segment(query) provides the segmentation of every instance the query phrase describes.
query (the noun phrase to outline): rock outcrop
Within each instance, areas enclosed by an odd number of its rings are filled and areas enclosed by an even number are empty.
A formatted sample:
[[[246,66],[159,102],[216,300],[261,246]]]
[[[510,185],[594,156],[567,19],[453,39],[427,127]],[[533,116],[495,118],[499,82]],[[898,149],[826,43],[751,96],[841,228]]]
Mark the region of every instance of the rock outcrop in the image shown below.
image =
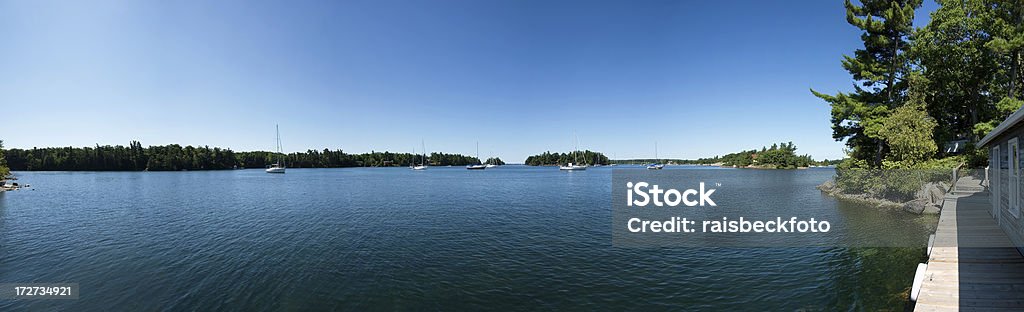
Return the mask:
[[[922,186],[920,190],[915,193],[914,199],[902,203],[882,198],[877,198],[864,194],[849,194],[845,193],[830,179],[816,188],[829,195],[840,199],[857,201],[882,207],[900,208],[908,212],[919,214],[938,214],[941,210],[944,201],[945,195],[950,189],[949,183],[943,182],[930,182]]]

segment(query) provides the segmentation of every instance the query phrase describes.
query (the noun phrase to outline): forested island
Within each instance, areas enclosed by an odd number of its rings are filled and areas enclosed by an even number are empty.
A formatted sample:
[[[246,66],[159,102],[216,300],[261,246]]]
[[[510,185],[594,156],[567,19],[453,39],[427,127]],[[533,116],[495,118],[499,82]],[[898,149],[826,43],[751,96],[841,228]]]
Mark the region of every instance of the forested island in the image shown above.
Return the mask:
[[[621,159],[609,160],[610,163],[620,165],[637,165],[657,163],[668,164],[686,164],[693,160],[679,159],[672,159]]]
[[[530,156],[523,163],[530,166],[547,166],[564,165],[568,163],[576,163],[584,165],[606,165],[610,163],[608,158],[601,153],[587,150],[584,151],[561,153],[547,151],[541,154]]]
[[[139,141],[133,141],[127,146],[97,145],[93,147],[58,147],[6,150],[0,158],[0,165],[6,162],[10,169],[16,171],[144,171],[216,170],[242,168],[263,168],[275,162],[279,154],[264,151],[238,152],[223,148],[203,146],[199,147],[172,145],[143,147]],[[374,152],[359,154],[348,154],[339,149],[334,150],[324,149],[284,154],[286,165],[292,168],[327,168],[407,166],[421,162],[419,154],[382,152]],[[428,154],[427,163],[434,166],[460,166],[472,164],[480,164],[480,160],[474,157],[457,154],[435,153]],[[499,158],[488,160],[496,164],[504,164]]]
[[[493,165],[503,165],[507,164],[498,157],[491,157],[493,158],[488,158],[484,163],[484,164]]]
[[[755,149],[737,152],[709,158],[702,158],[691,161],[685,161],[682,163],[709,165],[717,164],[722,166],[741,167],[772,169],[791,169],[814,166],[822,166],[831,164],[828,160],[821,162],[814,161],[810,155],[798,155],[794,152],[798,149],[793,142],[774,144],[770,147],[763,146],[760,150]]]
[[[794,152],[798,149],[793,142],[773,144],[769,147],[764,145],[760,150],[754,149],[705,158],[693,159],[643,159],[613,160],[612,163],[621,164],[645,164],[658,162],[671,164],[706,165],[751,168],[774,169],[791,169],[814,166],[828,166],[837,164],[842,160],[830,160],[814,161],[810,155],[798,155]]]

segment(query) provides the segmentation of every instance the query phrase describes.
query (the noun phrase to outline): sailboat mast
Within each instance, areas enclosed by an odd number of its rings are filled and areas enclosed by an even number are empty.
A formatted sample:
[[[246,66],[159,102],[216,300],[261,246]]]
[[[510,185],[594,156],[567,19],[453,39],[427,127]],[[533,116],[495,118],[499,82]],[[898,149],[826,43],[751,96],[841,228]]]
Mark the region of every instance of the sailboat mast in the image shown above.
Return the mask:
[[[280,137],[279,128],[279,124],[275,124],[276,140],[277,149],[278,157],[278,163],[283,166],[284,166],[284,162],[282,154],[282,147]]]
[[[574,141],[575,139],[574,146],[574,163],[578,164],[579,163],[578,158],[578,152],[579,154],[578,145],[578,135],[577,135],[574,130]]]

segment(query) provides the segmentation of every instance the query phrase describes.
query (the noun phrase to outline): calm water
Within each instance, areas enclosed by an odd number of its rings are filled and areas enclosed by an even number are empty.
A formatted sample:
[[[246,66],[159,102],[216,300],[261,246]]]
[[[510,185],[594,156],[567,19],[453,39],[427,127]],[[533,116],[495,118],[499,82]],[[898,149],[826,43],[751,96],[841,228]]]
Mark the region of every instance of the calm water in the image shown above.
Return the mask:
[[[924,259],[922,248],[699,248],[631,249],[611,246],[610,168],[595,168],[582,172],[561,172],[551,167],[508,166],[484,171],[434,167],[423,173],[402,168],[290,169],[286,175],[269,175],[260,170],[193,172],[21,172],[19,182],[32,184],[35,189],[0,193],[0,282],[79,282],[81,299],[66,301],[0,300],[0,310],[59,309],[79,311],[128,310],[210,310],[523,309],[628,309],[661,308],[768,310],[902,310],[916,264]],[[858,224],[904,229],[907,236],[926,236],[928,219],[837,202],[813,188],[833,175],[831,170],[816,169],[787,171],[677,168],[672,170],[706,170],[726,182],[782,181],[807,209],[833,209],[853,229]],[[765,208],[789,204],[768,199]]]

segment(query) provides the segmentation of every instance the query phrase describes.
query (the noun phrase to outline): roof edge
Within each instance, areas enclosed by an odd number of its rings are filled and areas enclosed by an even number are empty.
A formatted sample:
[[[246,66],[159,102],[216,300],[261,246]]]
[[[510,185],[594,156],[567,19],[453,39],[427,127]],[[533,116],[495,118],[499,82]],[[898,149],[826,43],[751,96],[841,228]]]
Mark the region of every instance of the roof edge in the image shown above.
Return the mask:
[[[1016,111],[998,125],[988,134],[984,137],[978,142],[977,146],[984,146],[989,143],[1014,125],[1018,123],[1022,120],[1024,120],[1024,107]]]

